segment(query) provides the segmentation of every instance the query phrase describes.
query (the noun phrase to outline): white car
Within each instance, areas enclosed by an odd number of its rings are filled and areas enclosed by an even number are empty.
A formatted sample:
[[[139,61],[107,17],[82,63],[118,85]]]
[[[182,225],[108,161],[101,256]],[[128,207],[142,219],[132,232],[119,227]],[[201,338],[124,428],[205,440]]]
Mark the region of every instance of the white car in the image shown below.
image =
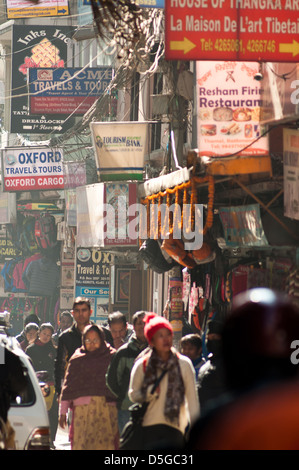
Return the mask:
[[[16,450],[50,450],[50,431],[48,415],[45,401],[35,372],[28,356],[24,353],[16,339],[6,335],[5,330],[0,327],[0,344],[8,348],[19,357],[22,363],[27,383],[26,390],[12,403],[8,413],[8,418],[11,425],[15,432],[15,440]],[[0,313],[0,325],[3,325],[3,313]]]

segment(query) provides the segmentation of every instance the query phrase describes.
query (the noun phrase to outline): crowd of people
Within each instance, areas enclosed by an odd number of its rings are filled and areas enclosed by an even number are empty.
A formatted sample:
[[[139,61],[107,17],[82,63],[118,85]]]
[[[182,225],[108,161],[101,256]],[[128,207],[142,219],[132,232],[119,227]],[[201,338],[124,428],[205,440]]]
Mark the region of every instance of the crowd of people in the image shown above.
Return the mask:
[[[109,313],[107,326],[99,326],[91,321],[92,312],[89,299],[81,297],[75,299],[72,312],[62,312],[58,331],[49,323],[40,324],[38,317],[27,316],[24,330],[17,338],[21,346],[31,359],[35,372],[46,371],[52,392],[47,402],[53,447],[58,425],[64,428],[68,425],[71,450],[118,450],[121,436],[130,418],[130,407],[135,403],[149,402],[142,423],[143,432],[141,448],[145,450],[164,449],[186,449],[191,451],[205,449],[298,449],[299,428],[296,412],[292,413],[291,409],[299,389],[297,363],[290,360],[292,341],[299,339],[299,311],[288,298],[269,289],[257,288],[238,295],[234,300],[232,309],[224,320],[214,316],[207,324],[204,336],[189,332],[181,338],[178,350],[173,347],[173,328],[165,316],[139,310],[132,317],[132,325],[128,324],[126,317],[122,312]],[[161,380],[155,392],[151,393],[153,385],[161,375]],[[286,400],[279,400],[282,395]]]

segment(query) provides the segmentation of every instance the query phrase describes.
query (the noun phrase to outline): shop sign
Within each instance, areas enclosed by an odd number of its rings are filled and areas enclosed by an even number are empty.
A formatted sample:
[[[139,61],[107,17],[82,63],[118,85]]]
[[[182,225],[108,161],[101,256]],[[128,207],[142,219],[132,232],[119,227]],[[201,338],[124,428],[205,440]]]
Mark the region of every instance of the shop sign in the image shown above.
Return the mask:
[[[104,94],[112,79],[112,68],[106,67],[100,67],[96,68],[30,68],[28,71],[28,84],[30,100],[30,112],[37,114],[67,114],[84,115],[98,98]]]
[[[148,122],[131,121],[129,122],[91,122],[90,126],[95,152],[95,159],[99,176],[102,181],[143,180],[144,160],[147,149]]]
[[[12,192],[38,190],[64,189],[63,158],[63,153],[61,149],[53,149],[46,147],[20,147],[18,148],[9,148],[2,150],[2,167],[3,189],[5,191]]]
[[[7,263],[5,262],[11,259],[16,258],[20,255],[20,251],[19,247],[14,246],[13,242],[11,241],[7,235],[7,233],[6,229],[1,229],[0,232],[0,263]]]
[[[169,282],[169,301],[170,313],[170,317],[172,320],[181,318],[183,314],[183,296],[182,298],[183,290],[183,282],[175,278],[171,278]]]
[[[299,220],[299,131],[295,129],[283,129],[283,156],[284,172],[283,170],[284,178],[284,216],[294,219]]]
[[[12,30],[12,79],[11,86],[12,87],[10,133],[35,134],[63,133],[74,125],[75,121],[74,117],[65,118],[58,114],[51,114],[49,117],[46,112],[40,115],[31,113],[29,109],[27,82],[27,73],[30,68],[64,68],[72,53],[72,43],[71,36],[73,32],[71,28],[66,26],[13,25]]]
[[[73,306],[74,298],[74,288],[65,288],[61,287],[60,290],[60,309],[63,310],[71,310]]]
[[[167,60],[209,60],[281,62],[298,62],[299,52],[299,42],[295,39],[299,33],[298,13],[299,9],[297,0],[166,0],[165,9],[165,55]]]
[[[268,244],[263,228],[260,213],[260,206],[257,204],[253,204],[249,205],[225,207],[219,209],[219,215],[223,228],[225,242],[227,246],[264,246]]]
[[[93,310],[91,319],[97,323],[100,323],[107,320],[108,313],[110,285],[110,267],[113,261],[113,254],[94,248],[77,247],[76,254],[76,273],[75,296],[81,296],[89,298],[92,306],[92,310]]]
[[[7,19],[27,18],[46,17],[58,16],[62,16],[69,15],[69,11],[68,0],[41,0],[36,4],[27,0],[6,0],[7,12]]]
[[[263,156],[269,154],[268,141],[268,135],[263,135],[265,130],[260,123],[260,114],[262,102],[261,95],[261,84],[253,79],[259,64],[244,62],[215,62],[203,61],[197,63],[198,136],[199,156],[215,156],[219,157],[228,155],[235,156]]]

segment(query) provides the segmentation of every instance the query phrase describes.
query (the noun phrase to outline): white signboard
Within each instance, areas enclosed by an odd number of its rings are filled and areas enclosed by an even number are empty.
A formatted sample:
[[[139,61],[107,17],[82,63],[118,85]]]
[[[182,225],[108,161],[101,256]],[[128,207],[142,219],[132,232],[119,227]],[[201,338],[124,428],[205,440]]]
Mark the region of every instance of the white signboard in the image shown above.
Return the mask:
[[[102,181],[143,180],[144,159],[147,149],[147,136],[148,122],[130,121],[132,122],[92,122],[90,125],[95,152],[96,163],[98,172]]]
[[[2,168],[3,190],[11,192],[22,191],[60,189],[64,189],[63,157],[63,153],[61,149],[44,147],[31,147],[9,148],[2,150]]]
[[[263,135],[263,129],[260,124],[261,90],[261,84],[253,78],[258,69],[258,64],[245,62],[223,62],[199,61],[197,65],[197,88],[198,110],[198,147],[201,156],[218,157],[232,155],[257,156],[268,155],[268,137]]]
[[[104,215],[103,211],[104,199],[104,183],[97,184],[79,187],[76,188],[77,214],[77,245],[81,247],[104,247],[104,225],[103,221]]]

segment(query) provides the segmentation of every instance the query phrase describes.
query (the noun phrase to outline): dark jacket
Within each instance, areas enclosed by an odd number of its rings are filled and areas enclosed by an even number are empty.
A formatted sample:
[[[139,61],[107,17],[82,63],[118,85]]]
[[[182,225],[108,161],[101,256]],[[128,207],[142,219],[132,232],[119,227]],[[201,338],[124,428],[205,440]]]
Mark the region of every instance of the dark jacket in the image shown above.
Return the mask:
[[[72,356],[76,349],[81,347],[82,343],[82,336],[80,331],[74,323],[70,328],[61,333],[58,339],[57,355],[55,361],[55,387],[58,394],[60,394],[63,380],[67,365],[70,358]]]
[[[26,349],[26,354],[30,357],[35,371],[47,371],[49,375],[49,380],[54,382],[54,363],[56,355],[56,348],[50,340],[47,344],[43,344],[38,340],[33,344],[29,345]]]
[[[131,371],[136,357],[149,345],[146,343],[141,343],[136,336],[134,332],[128,342],[119,348],[113,357],[107,372],[106,377],[107,386],[116,396],[118,409],[127,410],[132,404],[128,397],[128,391]]]
[[[227,392],[227,386],[225,378],[225,374],[223,364],[221,358],[217,358],[211,357],[208,361],[203,364],[199,370],[198,375],[198,391],[201,410],[205,411],[208,407],[213,406],[213,402]]]

